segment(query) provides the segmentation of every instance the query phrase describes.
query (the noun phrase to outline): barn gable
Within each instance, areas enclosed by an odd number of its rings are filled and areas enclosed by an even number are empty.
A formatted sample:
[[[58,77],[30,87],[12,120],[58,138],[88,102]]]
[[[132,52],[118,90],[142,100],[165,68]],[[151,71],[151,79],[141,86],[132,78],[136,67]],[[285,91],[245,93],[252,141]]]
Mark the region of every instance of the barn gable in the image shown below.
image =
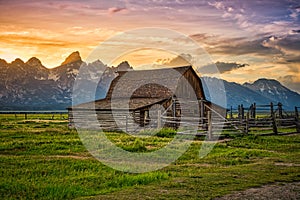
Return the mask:
[[[190,67],[177,67],[179,68],[164,69],[150,70],[128,71],[124,71],[118,72],[119,76],[113,80],[107,94],[106,98],[144,98],[167,97],[172,96],[172,90],[174,93],[179,80],[183,75]]]

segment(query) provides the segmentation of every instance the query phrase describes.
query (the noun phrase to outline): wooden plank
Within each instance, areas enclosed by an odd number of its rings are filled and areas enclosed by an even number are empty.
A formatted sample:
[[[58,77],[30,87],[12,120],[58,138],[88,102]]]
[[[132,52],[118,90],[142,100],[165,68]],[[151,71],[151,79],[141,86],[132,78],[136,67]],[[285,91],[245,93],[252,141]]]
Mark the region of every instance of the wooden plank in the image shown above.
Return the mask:
[[[212,124],[211,115],[211,111],[209,111],[207,112],[208,124],[208,140],[212,140]]]
[[[275,116],[273,105],[272,101],[270,104],[270,108],[272,120],[272,125],[274,134],[278,134],[277,126]]]

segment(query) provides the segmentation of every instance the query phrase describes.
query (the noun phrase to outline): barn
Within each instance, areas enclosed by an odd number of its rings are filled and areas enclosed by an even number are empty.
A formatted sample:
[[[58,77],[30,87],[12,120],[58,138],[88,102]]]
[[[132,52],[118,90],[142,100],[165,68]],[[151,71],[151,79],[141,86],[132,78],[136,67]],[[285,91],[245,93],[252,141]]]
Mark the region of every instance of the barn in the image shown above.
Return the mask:
[[[177,128],[184,123],[188,124],[191,123],[201,126],[207,117],[207,110],[213,110],[224,115],[225,109],[206,100],[201,80],[191,65],[181,67],[147,70],[125,71],[119,71],[117,77],[111,82],[110,87],[105,98],[94,101],[81,104],[68,108],[69,118],[69,123],[78,125],[78,123],[84,126],[84,122],[90,117],[98,120],[89,120],[95,122],[94,126],[100,126],[101,129],[110,131],[113,130],[120,130],[128,132],[132,132],[139,131],[146,128],[151,128],[172,127]],[[88,123],[89,127],[94,124]]]

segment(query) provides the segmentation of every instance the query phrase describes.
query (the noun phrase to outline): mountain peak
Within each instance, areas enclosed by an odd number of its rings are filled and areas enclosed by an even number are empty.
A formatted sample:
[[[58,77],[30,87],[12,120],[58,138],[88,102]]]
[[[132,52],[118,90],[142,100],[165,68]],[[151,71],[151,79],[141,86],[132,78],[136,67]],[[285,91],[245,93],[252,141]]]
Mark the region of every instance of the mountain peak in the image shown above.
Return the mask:
[[[17,58],[12,62],[10,63],[12,64],[24,64],[24,61],[19,58]]]
[[[0,65],[6,65],[9,64],[5,61],[7,60],[2,59],[0,59]]]
[[[278,81],[274,79],[260,78],[254,82],[278,82]]]
[[[274,79],[261,78],[255,81],[251,84],[244,84],[245,86],[260,87],[283,87],[281,83],[278,81]]]
[[[34,57],[30,58],[26,63],[27,64],[30,66],[34,66],[43,67],[42,63],[41,62],[38,58]]]
[[[71,53],[65,60],[61,65],[65,65],[70,63],[78,61],[82,61],[81,56],[80,58],[80,53],[78,51],[74,51],[76,52]]]

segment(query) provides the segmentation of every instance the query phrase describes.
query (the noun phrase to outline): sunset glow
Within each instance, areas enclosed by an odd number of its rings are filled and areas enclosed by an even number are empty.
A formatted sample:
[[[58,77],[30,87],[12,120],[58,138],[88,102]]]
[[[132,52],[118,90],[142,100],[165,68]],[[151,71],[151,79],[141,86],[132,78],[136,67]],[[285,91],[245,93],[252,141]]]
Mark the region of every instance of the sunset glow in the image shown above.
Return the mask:
[[[137,28],[154,27],[170,29],[186,35],[199,43],[210,55],[214,62],[228,63],[232,64],[232,70],[224,71],[220,76],[226,80],[240,82],[253,81],[261,77],[277,79],[290,88],[300,92],[300,16],[300,2],[293,0],[271,1],[273,0],[253,1],[215,1],[179,0],[174,1],[166,0],[149,0],[145,1],[125,0],[101,1],[97,0],[77,1],[66,0],[60,1],[10,0],[12,1],[0,1],[0,58],[10,62],[16,58],[20,58],[25,61],[34,56],[40,59],[45,66],[50,68],[58,66],[72,51],[79,51],[84,61],[100,43],[117,34]],[[133,67],[144,64],[175,58],[176,56],[169,52],[163,52],[159,50],[140,50],[123,56],[116,60],[114,64],[127,59]],[[120,48],[126,48],[126,44],[120,44]]]

